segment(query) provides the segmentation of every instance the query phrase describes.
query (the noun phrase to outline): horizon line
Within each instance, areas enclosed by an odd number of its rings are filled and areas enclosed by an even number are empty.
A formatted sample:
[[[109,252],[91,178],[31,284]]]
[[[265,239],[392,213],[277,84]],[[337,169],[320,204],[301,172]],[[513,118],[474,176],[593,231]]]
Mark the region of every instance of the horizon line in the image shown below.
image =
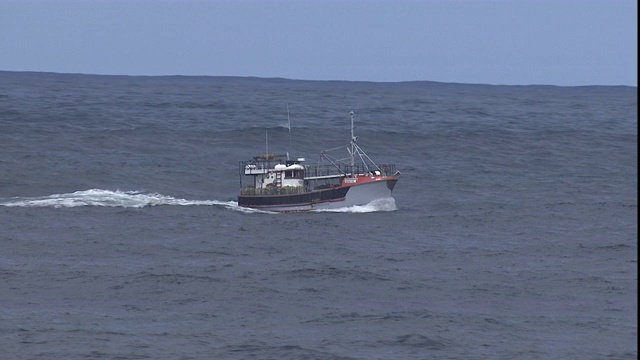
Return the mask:
[[[277,76],[234,75],[221,75],[201,74],[197,75],[191,74],[187,75],[183,74],[164,74],[160,75],[134,74],[91,73],[79,72],[64,72],[52,71],[30,70],[6,70],[0,69],[0,72],[15,73],[45,74],[62,75],[99,76],[128,77],[143,77],[147,78],[158,77],[201,77],[224,78],[259,79],[271,80],[292,81],[325,82],[366,83],[383,84],[428,83],[450,85],[492,86],[548,87],[572,88],[579,87],[622,87],[637,88],[637,85],[627,85],[623,84],[611,85],[596,84],[578,85],[534,84],[511,84],[489,83],[477,83],[451,82],[431,80],[407,80],[387,81],[365,80],[324,79],[302,79]]]

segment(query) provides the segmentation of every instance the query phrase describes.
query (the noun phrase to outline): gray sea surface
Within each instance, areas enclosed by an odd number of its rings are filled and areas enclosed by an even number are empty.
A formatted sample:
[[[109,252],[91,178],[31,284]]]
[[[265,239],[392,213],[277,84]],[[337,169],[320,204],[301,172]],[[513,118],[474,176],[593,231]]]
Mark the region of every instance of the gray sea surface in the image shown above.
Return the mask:
[[[229,77],[133,77],[0,71],[0,358],[13,359],[637,359],[637,87],[498,86],[425,82],[386,83],[314,81]],[[403,173],[390,200],[329,212],[274,214],[238,208],[239,162],[268,151],[290,153],[314,163],[321,151],[349,143],[351,110],[357,112],[356,131],[360,145],[375,162],[394,164]]]

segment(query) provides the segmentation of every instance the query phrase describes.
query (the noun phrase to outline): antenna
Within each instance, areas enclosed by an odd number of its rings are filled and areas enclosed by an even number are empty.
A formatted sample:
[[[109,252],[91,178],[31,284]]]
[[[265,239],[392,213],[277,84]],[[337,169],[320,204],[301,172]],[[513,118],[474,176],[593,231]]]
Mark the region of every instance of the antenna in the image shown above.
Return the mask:
[[[268,156],[269,153],[268,148],[268,129],[265,129],[265,145],[266,143],[265,147],[266,147],[265,151],[265,155]]]
[[[287,113],[288,123],[289,141],[289,149],[291,149],[292,138],[291,135],[291,124],[289,108],[289,104],[287,102]],[[287,160],[289,160],[289,153],[287,150]]]

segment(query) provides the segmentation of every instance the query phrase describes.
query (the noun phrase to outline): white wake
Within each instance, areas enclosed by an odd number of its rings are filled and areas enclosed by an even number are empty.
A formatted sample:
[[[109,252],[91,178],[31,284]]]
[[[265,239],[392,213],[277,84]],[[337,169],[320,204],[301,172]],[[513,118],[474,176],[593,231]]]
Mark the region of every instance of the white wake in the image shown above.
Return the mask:
[[[138,191],[115,191],[99,189],[91,189],[72,193],[56,194],[39,197],[20,197],[0,202],[0,206],[11,207],[41,207],[68,208],[84,206],[109,207],[138,208],[167,205],[190,206],[221,206],[231,210],[247,213],[273,213],[273,212],[250,208],[240,207],[236,201],[202,200],[191,200],[176,198],[156,193],[146,193]],[[336,212],[361,213],[397,210],[393,197],[373,201],[366,205],[323,210],[313,210],[317,212]]]
[[[79,191],[71,193],[50,195],[41,197],[19,198],[13,198],[8,201],[0,202],[0,206],[13,207],[51,207],[58,208],[87,206],[110,207],[137,208],[166,205],[193,206],[222,206],[231,209],[240,211],[251,212],[252,210],[239,207],[235,201],[199,200],[193,200],[181,199],[156,193],[145,193],[137,191],[114,191],[98,189],[89,189],[91,190]]]

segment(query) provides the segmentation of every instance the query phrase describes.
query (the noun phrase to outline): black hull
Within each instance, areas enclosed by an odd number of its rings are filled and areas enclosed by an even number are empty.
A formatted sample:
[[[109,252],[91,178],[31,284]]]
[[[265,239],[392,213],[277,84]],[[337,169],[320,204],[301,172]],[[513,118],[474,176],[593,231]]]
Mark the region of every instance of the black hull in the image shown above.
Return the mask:
[[[246,207],[261,207],[284,206],[290,206],[312,204],[317,203],[343,200],[349,190],[349,187],[340,187],[336,188],[314,191],[300,194],[282,195],[238,195],[238,205]]]

